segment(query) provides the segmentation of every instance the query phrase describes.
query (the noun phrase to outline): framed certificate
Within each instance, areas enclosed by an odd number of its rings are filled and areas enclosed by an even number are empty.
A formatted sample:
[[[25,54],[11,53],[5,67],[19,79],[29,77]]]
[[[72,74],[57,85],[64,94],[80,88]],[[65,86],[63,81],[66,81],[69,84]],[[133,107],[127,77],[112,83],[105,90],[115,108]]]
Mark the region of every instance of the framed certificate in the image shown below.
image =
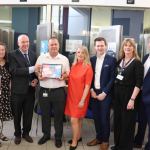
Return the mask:
[[[42,75],[43,77],[52,78],[60,78],[62,73],[62,65],[60,64],[43,64],[42,67]]]

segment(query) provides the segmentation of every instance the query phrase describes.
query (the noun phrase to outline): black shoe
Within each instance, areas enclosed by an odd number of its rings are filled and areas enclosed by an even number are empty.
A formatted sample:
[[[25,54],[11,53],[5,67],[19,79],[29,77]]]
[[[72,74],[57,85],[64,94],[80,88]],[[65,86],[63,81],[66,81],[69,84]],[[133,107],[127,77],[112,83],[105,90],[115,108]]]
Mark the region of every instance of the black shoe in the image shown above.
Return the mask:
[[[140,148],[138,149],[142,148],[142,145],[135,143],[134,144],[134,148]]]
[[[41,145],[45,143],[49,140],[50,140],[50,137],[44,136],[38,141],[39,146],[40,145]]]
[[[82,141],[82,137],[80,137],[77,142],[81,142]],[[72,140],[69,140],[68,143],[71,144],[72,144]]]
[[[14,142],[17,146],[18,145],[21,143],[21,137],[20,136],[16,136],[14,140]]]
[[[70,144],[69,150],[75,150],[77,148],[78,144],[78,141],[76,146],[71,146]]]
[[[59,148],[62,146],[62,141],[60,140],[55,140],[55,145],[58,149]]]
[[[147,143],[144,148],[144,150],[150,150],[150,148],[149,143]]]
[[[22,135],[22,136],[27,142],[32,143],[33,143],[33,140],[31,136],[27,135]]]
[[[116,146],[114,144],[112,147],[111,145],[111,150],[118,150]]]

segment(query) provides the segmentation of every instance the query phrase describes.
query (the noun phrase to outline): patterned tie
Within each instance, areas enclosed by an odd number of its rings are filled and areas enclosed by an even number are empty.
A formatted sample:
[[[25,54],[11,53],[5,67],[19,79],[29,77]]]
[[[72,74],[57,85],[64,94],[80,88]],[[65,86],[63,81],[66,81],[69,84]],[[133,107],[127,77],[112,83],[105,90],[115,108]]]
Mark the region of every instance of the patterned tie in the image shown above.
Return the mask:
[[[28,56],[28,54],[24,54],[24,57],[26,62],[28,66],[31,66],[30,63]]]

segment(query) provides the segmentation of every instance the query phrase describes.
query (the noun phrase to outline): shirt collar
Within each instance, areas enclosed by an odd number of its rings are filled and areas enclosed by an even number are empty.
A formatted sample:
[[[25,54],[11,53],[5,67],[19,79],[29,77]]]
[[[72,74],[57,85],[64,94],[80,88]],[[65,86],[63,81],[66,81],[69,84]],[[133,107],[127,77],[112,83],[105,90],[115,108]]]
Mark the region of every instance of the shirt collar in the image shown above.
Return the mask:
[[[26,53],[22,52],[19,48],[19,50],[23,55],[26,54],[28,55],[28,51],[24,52]]]
[[[60,58],[60,54],[58,52],[58,55],[54,57],[50,57],[52,56],[48,53],[44,54],[47,55],[45,56],[51,59],[59,59]]]
[[[100,59],[104,59],[104,58],[106,54],[105,52],[103,55],[97,55],[97,58]]]

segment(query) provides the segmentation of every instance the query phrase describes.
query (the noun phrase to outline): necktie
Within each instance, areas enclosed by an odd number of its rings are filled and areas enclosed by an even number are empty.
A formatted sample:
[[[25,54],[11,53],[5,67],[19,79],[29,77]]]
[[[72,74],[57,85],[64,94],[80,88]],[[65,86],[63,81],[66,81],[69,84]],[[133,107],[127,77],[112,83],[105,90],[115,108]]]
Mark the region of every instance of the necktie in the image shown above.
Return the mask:
[[[30,66],[30,62],[28,56],[28,54],[24,54],[24,57],[26,62],[28,66]]]

